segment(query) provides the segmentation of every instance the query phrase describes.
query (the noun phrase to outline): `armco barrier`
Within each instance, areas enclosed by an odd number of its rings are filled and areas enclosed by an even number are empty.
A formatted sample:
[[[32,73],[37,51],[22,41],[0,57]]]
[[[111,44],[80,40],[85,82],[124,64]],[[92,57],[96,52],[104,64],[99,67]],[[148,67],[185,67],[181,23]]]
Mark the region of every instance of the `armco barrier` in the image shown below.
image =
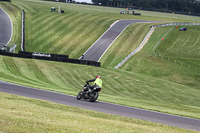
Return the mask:
[[[84,60],[74,59],[70,59],[68,55],[64,55],[52,54],[43,53],[33,52],[27,52],[19,51],[19,53],[18,54],[14,53],[9,53],[3,50],[0,50],[0,55],[8,56],[13,57],[25,58],[34,59],[44,60],[51,61],[63,62],[72,63],[78,64],[89,65],[99,67],[101,66],[101,63],[99,62]]]
[[[152,27],[159,27],[172,26],[185,25],[200,25],[200,23],[171,23],[167,24],[163,24],[157,25],[152,25]]]

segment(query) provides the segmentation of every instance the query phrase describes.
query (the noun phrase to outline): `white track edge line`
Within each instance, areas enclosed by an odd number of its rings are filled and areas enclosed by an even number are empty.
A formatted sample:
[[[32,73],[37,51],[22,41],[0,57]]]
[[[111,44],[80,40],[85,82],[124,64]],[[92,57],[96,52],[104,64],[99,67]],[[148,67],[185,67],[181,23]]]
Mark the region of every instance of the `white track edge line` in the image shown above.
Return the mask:
[[[120,33],[112,42],[109,46],[104,52],[98,60],[98,63],[107,51],[112,45],[119,37],[127,28],[130,24],[126,26]]]
[[[110,29],[108,29],[95,41],[87,50],[83,55],[85,55],[96,43],[97,42],[104,36],[102,35],[104,35],[116,24],[120,21],[122,20],[115,20],[117,21],[113,22],[109,28]],[[78,59],[81,59],[82,55],[81,57]],[[113,26],[113,24],[114,24],[114,25]]]
[[[9,40],[6,45],[7,46],[10,42],[12,38],[13,34],[13,26],[12,19],[11,18],[5,10],[1,7],[0,7],[6,14],[9,18],[11,23],[11,36]]]

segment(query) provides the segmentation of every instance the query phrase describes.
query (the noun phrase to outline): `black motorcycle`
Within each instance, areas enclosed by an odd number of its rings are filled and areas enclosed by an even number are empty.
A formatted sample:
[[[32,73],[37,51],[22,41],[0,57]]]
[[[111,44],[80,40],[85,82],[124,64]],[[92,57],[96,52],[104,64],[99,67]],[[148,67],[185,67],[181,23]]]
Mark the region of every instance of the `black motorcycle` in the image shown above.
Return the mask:
[[[83,88],[78,94],[76,98],[78,99],[76,100],[86,99],[84,100],[89,100],[89,102],[93,102],[96,101],[99,95],[98,92],[102,90],[101,89],[100,87],[94,87],[92,90],[92,88],[87,81],[85,85]]]

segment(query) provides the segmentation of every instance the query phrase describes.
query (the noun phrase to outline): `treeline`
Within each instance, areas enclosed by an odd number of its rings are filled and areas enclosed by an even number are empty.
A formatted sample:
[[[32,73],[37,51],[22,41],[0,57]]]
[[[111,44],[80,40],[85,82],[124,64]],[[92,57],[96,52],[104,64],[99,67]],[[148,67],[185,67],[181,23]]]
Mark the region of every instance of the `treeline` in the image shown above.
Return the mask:
[[[97,5],[109,6],[118,7],[132,7],[130,6],[137,8],[147,10],[159,11],[168,12],[175,12],[180,13],[182,12],[186,14],[200,14],[200,0],[92,0],[93,3]]]

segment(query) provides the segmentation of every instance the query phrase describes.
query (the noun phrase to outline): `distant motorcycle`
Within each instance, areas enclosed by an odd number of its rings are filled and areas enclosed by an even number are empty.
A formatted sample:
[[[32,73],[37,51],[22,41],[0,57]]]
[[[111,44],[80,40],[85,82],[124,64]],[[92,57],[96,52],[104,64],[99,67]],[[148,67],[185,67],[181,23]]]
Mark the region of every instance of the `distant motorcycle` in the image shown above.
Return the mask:
[[[93,102],[96,101],[99,95],[98,93],[102,90],[101,89],[100,87],[94,87],[94,89],[91,89],[91,87],[87,81],[83,88],[78,94],[76,98],[78,99],[76,100],[86,99],[84,100],[89,100],[89,102]]]

